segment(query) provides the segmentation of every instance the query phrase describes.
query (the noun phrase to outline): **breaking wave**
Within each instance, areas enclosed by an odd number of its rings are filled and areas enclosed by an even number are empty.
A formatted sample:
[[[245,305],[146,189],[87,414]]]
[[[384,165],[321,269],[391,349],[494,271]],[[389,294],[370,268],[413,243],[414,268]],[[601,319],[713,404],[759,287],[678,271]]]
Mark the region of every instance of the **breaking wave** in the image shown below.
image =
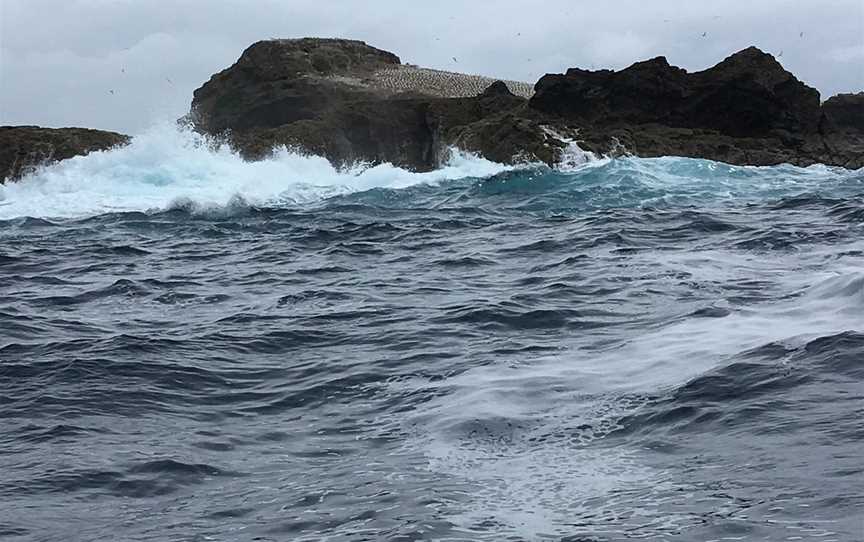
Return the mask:
[[[449,160],[441,169],[424,173],[415,173],[386,164],[369,167],[365,166],[339,171],[324,158],[282,148],[276,149],[268,159],[252,162],[245,161],[226,145],[217,143],[195,132],[169,124],[162,124],[133,139],[130,145],[74,158],[40,168],[20,181],[0,188],[0,219],[20,216],[69,218],[106,213],[159,211],[178,205],[205,209],[241,203],[266,207],[294,205],[319,201],[328,197],[376,188],[402,188],[421,183],[436,183],[444,180],[471,177],[486,177],[512,169],[454,149]]]
[[[386,206],[395,201],[401,206],[415,198],[417,205],[441,205],[472,198],[483,204],[550,213],[584,209],[702,205],[725,200],[754,200],[785,197],[828,188],[839,196],[857,193],[864,184],[863,173],[822,166],[739,167],[703,160],[671,157],[652,159],[625,157],[615,159],[599,158],[582,150],[571,140],[559,166],[553,169],[539,164],[501,165],[453,148],[444,167],[420,174],[386,164],[337,169],[322,157],[279,148],[267,159],[248,163],[229,148],[174,124],[162,124],[139,136],[128,146],[89,154],[37,169],[19,182],[0,187],[0,220],[19,217],[50,218],[72,218],[122,212],[157,212],[175,208],[197,211],[236,207],[281,208],[314,204],[336,197],[359,195],[366,202]],[[438,194],[417,187],[442,187]]]

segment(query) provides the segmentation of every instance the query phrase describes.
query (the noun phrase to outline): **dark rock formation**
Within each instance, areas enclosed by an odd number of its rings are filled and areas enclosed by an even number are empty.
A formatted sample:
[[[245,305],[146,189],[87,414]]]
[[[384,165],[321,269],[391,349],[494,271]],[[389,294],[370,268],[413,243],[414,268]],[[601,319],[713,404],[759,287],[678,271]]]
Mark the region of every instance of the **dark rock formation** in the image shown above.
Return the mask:
[[[702,72],[688,74],[685,70],[669,65],[664,56],[637,63],[619,72],[571,69],[564,75],[546,75],[538,83],[530,105],[538,110],[592,125],[662,124],[669,127],[710,129],[733,137],[760,137],[781,130],[793,133],[812,132],[816,130],[820,113],[819,95],[817,91],[804,85],[783,69],[771,56],[752,47],[730,57],[714,67]]]
[[[325,156],[340,165],[357,161],[386,162],[421,171],[438,167],[449,144],[478,153],[495,161],[537,160],[552,164],[558,161],[569,137],[577,133],[582,148],[604,154],[622,149],[640,156],[676,155],[707,158],[737,164],[769,165],[786,162],[803,165],[821,162],[855,168],[864,166],[861,94],[836,96],[821,106],[818,92],[797,80],[770,55],[752,47],[735,54],[710,69],[693,73],[671,66],[661,57],[639,63],[618,72],[571,69],[566,73],[541,77],[530,100],[512,94],[513,83],[496,82],[476,95],[477,78],[402,65],[397,56],[354,40],[308,39],[260,41],[247,49],[233,66],[215,75],[194,93],[190,119],[201,132],[227,137],[248,159],[264,157],[276,144],[296,147]]]
[[[852,109],[861,108],[861,99],[834,97],[821,107],[819,92],[799,81],[770,55],[752,47],[734,54],[710,69],[692,74],[672,66],[662,57],[638,63],[618,72],[572,69],[562,75],[545,75],[537,84],[530,104],[532,108],[578,126],[586,148],[602,153],[620,145],[638,156],[675,155],[706,158],[736,164],[769,165],[785,162],[804,166],[819,162],[856,168],[864,166],[864,156],[849,145],[854,138],[864,136],[864,130],[852,120]],[[830,121],[831,115],[845,120]]]
[[[128,143],[129,137],[118,133],[82,128],[64,128],[56,129],[31,126],[0,126],[0,183],[15,180],[37,166],[81,155],[97,150],[103,150]]]
[[[824,152],[828,159],[822,160],[826,163],[837,164],[852,168],[864,167],[864,91],[856,94],[842,94],[832,97],[822,104],[822,116],[819,130],[823,137]]]
[[[262,158],[276,145],[296,147],[325,156],[340,166],[358,161],[385,162],[417,170],[429,170],[441,165],[447,145],[456,144],[467,150],[476,150],[493,159],[511,161],[517,151],[530,159],[554,161],[554,154],[545,147],[546,137],[527,107],[527,99],[513,95],[504,83],[495,83],[478,96],[446,98],[411,85],[416,69],[402,65],[396,56],[357,41],[306,38],[297,40],[273,40],[251,45],[234,65],[214,76],[195,92],[190,117],[197,129],[215,136],[228,135],[236,148],[247,158]],[[459,79],[473,77],[442,72],[442,94],[459,96],[460,84],[476,85],[476,78],[470,81]],[[386,85],[380,84],[382,76],[388,78]]]
[[[233,66],[215,75],[193,94],[193,108],[201,114],[196,119],[202,128],[210,132],[217,133],[228,129],[236,131],[273,128],[296,122],[317,118],[321,112],[347,100],[365,97],[372,98],[373,94],[350,84],[352,80],[367,77],[384,67],[401,64],[399,58],[392,54],[352,40],[328,40],[308,38],[296,40],[274,40],[257,42],[248,48]]]
[[[440,167],[451,145],[498,162],[537,161],[555,165],[574,138],[582,148],[600,154],[628,153],[646,157],[672,155],[707,158],[734,164],[769,165],[783,163],[803,165],[822,163],[853,168],[864,168],[864,93],[837,95],[820,104],[819,93],[796,79],[770,55],[752,47],[732,55],[712,68],[693,74],[671,65],[662,57],[640,62],[620,71],[570,69],[564,74],[548,74],[539,80],[529,100],[530,86],[402,64],[397,56],[359,41],[332,39],[265,40],[249,46],[234,65],[217,74],[195,92],[188,121],[201,132],[225,138],[249,160],[267,156],[274,147],[284,145],[325,156],[337,165],[387,162],[419,171]],[[128,135],[80,128],[49,129],[32,126],[0,127],[0,182],[16,179],[36,166],[128,143]]]

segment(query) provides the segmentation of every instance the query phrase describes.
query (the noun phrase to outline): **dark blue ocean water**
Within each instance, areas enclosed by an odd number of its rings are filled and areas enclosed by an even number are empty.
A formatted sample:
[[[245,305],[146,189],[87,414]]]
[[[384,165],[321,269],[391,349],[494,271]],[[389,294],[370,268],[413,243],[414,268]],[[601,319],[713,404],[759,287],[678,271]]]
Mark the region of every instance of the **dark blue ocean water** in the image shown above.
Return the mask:
[[[861,540],[864,500],[864,173],[824,168],[739,168],[688,159],[602,161],[566,171],[531,166],[509,169],[465,157],[444,172],[423,176],[388,168],[337,174],[318,161],[287,155],[254,166],[211,150],[152,151],[146,140],[129,149],[95,155],[50,168],[0,192],[0,538],[23,541],[206,540],[563,540],[568,541]]]

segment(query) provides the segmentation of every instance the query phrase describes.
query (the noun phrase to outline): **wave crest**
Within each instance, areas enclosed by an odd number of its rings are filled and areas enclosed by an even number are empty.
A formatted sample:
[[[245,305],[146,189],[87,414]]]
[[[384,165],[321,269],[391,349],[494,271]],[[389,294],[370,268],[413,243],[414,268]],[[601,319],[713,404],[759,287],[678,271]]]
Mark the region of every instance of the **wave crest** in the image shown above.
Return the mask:
[[[727,201],[749,201],[799,199],[805,194],[849,200],[864,191],[863,172],[820,166],[802,168],[785,165],[770,167],[742,167],[697,159],[669,157],[646,159],[632,157],[600,158],[580,149],[574,140],[566,140],[569,146],[561,162],[554,169],[534,162],[511,166],[495,163],[457,149],[450,149],[448,162],[436,171],[416,173],[387,164],[360,164],[347,169],[336,169],[326,158],[278,147],[267,159],[249,163],[223,144],[172,123],[162,124],[137,137],[126,147],[92,153],[38,169],[19,182],[0,187],[0,220],[24,217],[47,218],[76,218],[108,213],[183,210],[197,214],[223,214],[253,208],[282,208],[313,204],[331,198],[362,193],[361,200],[379,206],[405,205],[412,208],[454,203],[545,213],[636,207],[704,206]],[[855,221],[860,214],[860,206],[852,204],[837,210]],[[402,190],[423,185],[432,189]],[[447,181],[439,192],[437,184]]]
[[[359,165],[340,171],[324,158],[278,147],[266,160],[247,162],[225,145],[172,123],[163,123],[137,137],[126,147],[96,152],[39,168],[19,182],[0,187],[0,220],[24,216],[67,218],[115,212],[158,211],[180,208],[191,211],[210,210],[243,202],[250,206],[281,206],[300,205],[340,195],[377,188],[402,188],[418,184],[470,177],[487,177],[512,168],[454,149],[449,160],[440,170],[418,174],[385,163],[374,166]]]

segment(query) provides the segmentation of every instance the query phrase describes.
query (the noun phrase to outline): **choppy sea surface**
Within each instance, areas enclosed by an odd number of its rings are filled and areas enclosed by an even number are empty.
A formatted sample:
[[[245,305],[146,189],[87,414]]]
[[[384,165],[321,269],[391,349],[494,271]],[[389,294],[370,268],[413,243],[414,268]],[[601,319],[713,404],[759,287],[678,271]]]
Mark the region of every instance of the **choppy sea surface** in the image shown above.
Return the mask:
[[[502,166],[457,152],[442,170],[419,175],[385,165],[337,172],[324,159],[280,151],[264,162],[248,163],[187,133],[161,127],[141,136],[129,147],[65,161],[0,189],[0,538],[12,540],[367,541],[552,541],[862,540],[864,506],[864,172],[816,166],[751,168],[683,158],[591,160],[575,152],[565,167]]]

